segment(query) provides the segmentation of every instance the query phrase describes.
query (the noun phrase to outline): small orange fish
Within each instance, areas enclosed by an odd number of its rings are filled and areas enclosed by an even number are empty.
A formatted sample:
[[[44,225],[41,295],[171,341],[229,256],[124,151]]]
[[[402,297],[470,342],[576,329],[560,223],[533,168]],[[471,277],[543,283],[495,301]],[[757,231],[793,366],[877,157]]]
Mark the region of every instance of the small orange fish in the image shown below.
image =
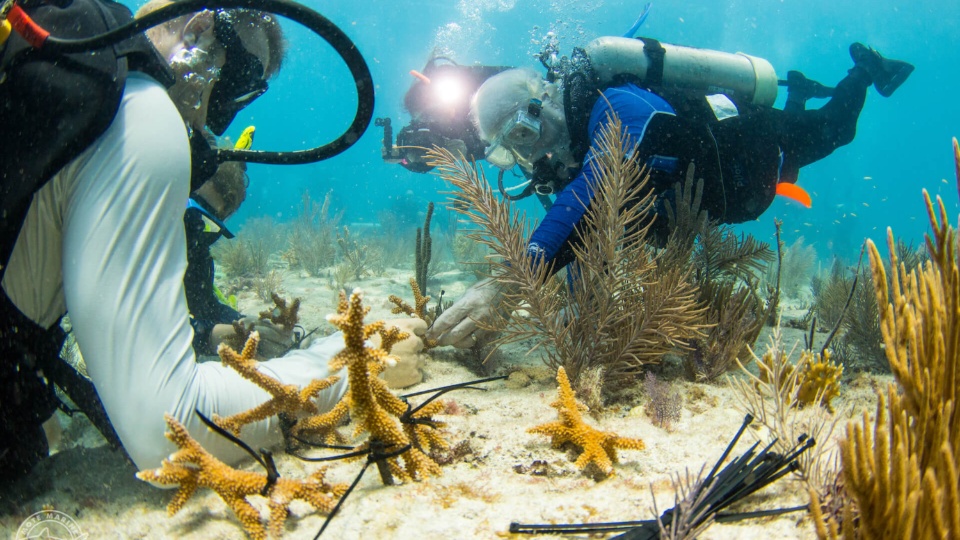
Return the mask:
[[[807,208],[811,208],[812,204],[810,195],[802,188],[794,184],[785,182],[777,183],[776,190],[776,194],[795,201]]]

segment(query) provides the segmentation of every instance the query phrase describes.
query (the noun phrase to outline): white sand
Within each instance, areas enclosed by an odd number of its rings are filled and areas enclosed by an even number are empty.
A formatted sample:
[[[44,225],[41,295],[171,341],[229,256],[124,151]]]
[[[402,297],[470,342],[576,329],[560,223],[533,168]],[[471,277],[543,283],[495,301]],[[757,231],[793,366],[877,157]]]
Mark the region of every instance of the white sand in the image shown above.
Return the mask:
[[[488,391],[458,391],[445,396],[459,404],[457,414],[439,416],[448,423],[447,438],[453,445],[465,441],[472,451],[444,469],[441,477],[401,486],[382,486],[375,467],[370,468],[323,538],[394,538],[399,539],[506,538],[509,523],[569,523],[653,519],[651,483],[661,512],[673,504],[672,475],[713,466],[743,419],[729,384],[695,385],[678,378],[675,382],[686,397],[691,387],[700,387],[707,397],[685,403],[682,417],[669,432],[653,425],[640,404],[611,406],[600,420],[587,416],[588,421],[599,428],[646,441],[645,451],[621,451],[615,475],[598,483],[574,467],[571,455],[551,449],[548,438],[525,433],[529,427],[554,420],[555,381],[542,378],[523,388],[512,388],[500,381],[487,385]],[[134,478],[135,468],[90,435],[91,427],[78,417],[65,429],[63,449],[41,464],[28,480],[17,485],[16,492],[0,494],[0,533],[12,538],[21,521],[47,504],[72,516],[89,538],[243,538],[242,529],[230,510],[211,490],[201,490],[172,518],[164,510],[174,491],[155,489]],[[810,521],[800,512],[781,517],[712,525],[702,539],[760,538],[815,538]],[[335,297],[325,280],[287,274],[284,279],[284,297],[303,297],[305,306],[300,316],[305,327],[328,326],[322,318],[331,311]],[[479,378],[456,360],[454,351],[436,349],[425,365],[426,381],[405,391],[414,391]],[[365,302],[374,308],[369,319],[390,317],[386,296],[395,293],[411,302],[407,271],[394,270],[385,278],[364,280]],[[736,509],[745,511],[807,504],[802,484],[789,477],[756,494]],[[299,501],[287,523],[285,538],[313,538],[324,519]],[[304,477],[318,466],[281,455],[278,460],[281,476]],[[331,464],[328,479],[349,484],[358,472],[362,462]],[[514,347],[502,353],[500,370],[519,364],[535,366],[539,363]],[[441,276],[448,298],[456,299],[466,286],[457,275]],[[863,388],[842,398],[872,408],[869,388]],[[763,431],[751,428],[734,451],[734,456],[744,451]],[[250,314],[265,305],[245,293],[239,305]],[[523,474],[535,464],[548,475]],[[788,343],[799,338],[800,332],[786,330]],[[803,313],[795,308],[788,316]]]

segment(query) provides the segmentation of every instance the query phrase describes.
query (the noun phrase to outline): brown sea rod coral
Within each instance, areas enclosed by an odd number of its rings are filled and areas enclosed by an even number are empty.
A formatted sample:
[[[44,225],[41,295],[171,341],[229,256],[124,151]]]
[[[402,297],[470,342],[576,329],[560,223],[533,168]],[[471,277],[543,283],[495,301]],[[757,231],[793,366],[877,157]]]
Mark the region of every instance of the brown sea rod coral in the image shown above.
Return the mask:
[[[462,161],[446,150],[436,148],[429,155],[440,176],[456,189],[451,195],[451,207],[478,227],[468,237],[492,250],[497,281],[504,293],[503,318],[489,326],[502,332],[499,344],[533,340],[551,369],[563,367],[570,378],[578,382],[581,372],[603,366],[604,386],[636,384],[646,365],[660,362],[664,355],[685,345],[701,333],[702,310],[696,303],[696,287],[690,283],[689,266],[660,263],[668,258],[646,244],[653,198],[645,175],[635,160],[627,159],[630,151],[620,120],[613,117],[600,136],[601,150],[589,166],[596,168],[597,186],[573,247],[576,262],[570,266],[575,278],[568,287],[541,259],[533,259],[526,248],[530,227],[525,217],[495,195],[481,170]],[[527,317],[509,317],[521,305]]]

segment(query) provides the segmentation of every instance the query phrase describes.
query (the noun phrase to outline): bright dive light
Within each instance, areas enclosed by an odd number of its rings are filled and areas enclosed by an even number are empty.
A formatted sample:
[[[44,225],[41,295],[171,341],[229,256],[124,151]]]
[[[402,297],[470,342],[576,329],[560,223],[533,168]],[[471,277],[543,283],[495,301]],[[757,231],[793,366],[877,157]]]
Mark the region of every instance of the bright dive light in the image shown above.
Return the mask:
[[[455,105],[461,102],[464,97],[464,88],[463,81],[456,77],[449,76],[447,77],[432,79],[433,93],[440,104],[447,106]]]

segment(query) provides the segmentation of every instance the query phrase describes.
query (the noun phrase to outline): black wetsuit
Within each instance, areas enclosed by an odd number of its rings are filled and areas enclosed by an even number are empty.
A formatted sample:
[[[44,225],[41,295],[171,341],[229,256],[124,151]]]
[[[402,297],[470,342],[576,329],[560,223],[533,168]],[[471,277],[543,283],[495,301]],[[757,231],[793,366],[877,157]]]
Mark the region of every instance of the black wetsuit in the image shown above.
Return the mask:
[[[585,137],[589,144],[579,175],[567,185],[532,235],[529,246],[559,269],[574,259],[571,246],[586,210],[582,201],[591,201],[595,177],[588,164],[597,148],[593,145],[609,113],[616,113],[623,123],[632,145],[639,142],[637,159],[650,166],[652,186],[658,196],[653,234],[661,242],[668,233],[665,204],[674,198],[673,188],[676,182],[682,182],[689,163],[695,163],[697,178],[704,178],[703,207],[712,219],[725,223],[739,223],[758,218],[774,200],[778,182],[795,182],[797,169],[825,157],[852,141],[871,78],[855,67],[848,76],[838,84],[830,101],[820,109],[788,112],[774,108],[737,104],[737,116],[719,120],[704,98],[656,93],[632,84],[608,88],[592,107],[589,119],[568,119],[574,146]]]
[[[219,232],[210,232],[206,230],[206,224],[202,213],[199,209],[191,207],[185,211],[184,218],[187,241],[187,267],[184,279],[188,307],[191,314],[191,324],[194,329],[194,349],[201,354],[216,354],[215,350],[211,349],[209,342],[210,332],[216,324],[229,324],[244,317],[238,311],[221,302],[215,291],[215,264],[210,252],[211,246],[223,235]],[[201,198],[193,198],[197,204],[206,205]]]

